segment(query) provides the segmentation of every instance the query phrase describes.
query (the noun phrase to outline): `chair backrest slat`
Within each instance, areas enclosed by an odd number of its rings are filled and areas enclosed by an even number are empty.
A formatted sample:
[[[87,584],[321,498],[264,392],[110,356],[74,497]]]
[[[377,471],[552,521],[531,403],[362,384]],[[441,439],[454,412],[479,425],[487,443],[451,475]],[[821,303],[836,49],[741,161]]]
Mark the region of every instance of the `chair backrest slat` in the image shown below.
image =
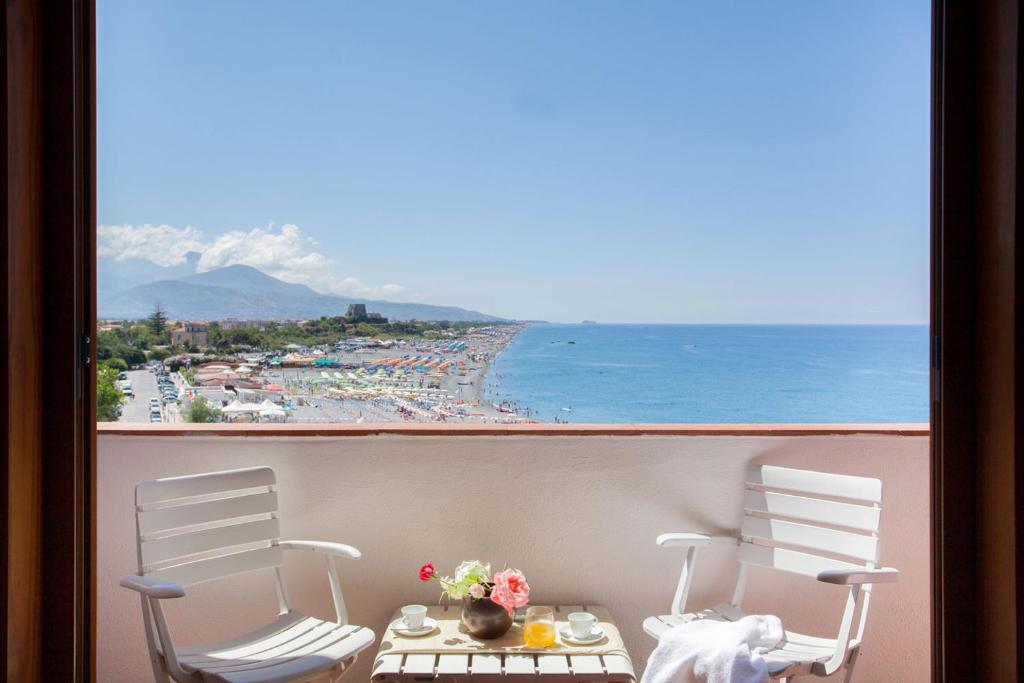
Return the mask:
[[[755,469],[749,482],[751,484],[820,496],[839,497],[869,503],[881,503],[881,482],[877,479],[774,466],[760,466]]]
[[[745,495],[744,506],[747,510],[775,517],[784,517],[807,522],[828,524],[870,532],[877,532],[880,518],[880,508],[872,506],[850,504],[828,500],[764,491],[748,490]]]
[[[136,514],[138,534],[139,571],[145,575],[163,578],[187,585],[253,570],[281,566],[282,552],[277,545],[281,531],[276,516],[278,503],[273,469],[266,467],[254,468],[140,482],[136,488]]]
[[[155,578],[171,581],[186,586],[254,570],[274,568],[283,565],[283,552],[279,546],[275,545],[181,564],[150,572],[146,575]]]
[[[139,530],[144,536],[160,532],[174,531],[180,528],[215,523],[219,521],[256,515],[268,515],[277,511],[277,492],[264,492],[192,503],[138,512]]]
[[[764,465],[751,468],[744,498],[745,513],[741,530],[742,541],[741,562],[811,576],[825,569],[861,568],[875,565],[879,558],[878,528],[882,493],[879,479]]]
[[[816,578],[819,572],[827,570],[845,570],[862,568],[865,566],[783,548],[759,545],[747,542],[740,542],[739,557],[741,563],[769,568]]]
[[[864,561],[877,562],[878,541],[876,537],[817,526],[761,517],[746,516],[743,521],[741,533],[743,537],[761,539],[772,544],[798,546],[810,552],[816,551],[841,555]]]
[[[144,542],[141,549],[144,567],[176,559],[229,547],[257,543],[263,541],[271,541],[280,537],[279,523],[277,519],[271,518],[204,529],[192,532],[182,533]]]
[[[141,482],[136,486],[136,504],[142,505],[181,498],[274,485],[276,481],[274,471],[268,467],[252,468],[160,479]]]

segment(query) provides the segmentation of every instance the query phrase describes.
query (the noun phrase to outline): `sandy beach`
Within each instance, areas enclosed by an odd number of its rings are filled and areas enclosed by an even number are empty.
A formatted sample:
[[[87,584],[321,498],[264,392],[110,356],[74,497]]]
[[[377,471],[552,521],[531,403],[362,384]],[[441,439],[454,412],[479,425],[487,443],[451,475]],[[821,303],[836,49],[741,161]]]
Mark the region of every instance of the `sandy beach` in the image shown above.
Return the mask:
[[[393,342],[388,347],[372,346],[357,348],[342,344],[336,349],[298,358],[287,356],[259,372],[259,379],[274,389],[250,391],[280,401],[288,412],[287,421],[301,423],[339,423],[425,421],[464,423],[510,423],[532,421],[528,416],[514,413],[508,407],[491,405],[483,397],[483,381],[494,360],[524,327],[517,325],[486,327],[443,340],[412,339]]]

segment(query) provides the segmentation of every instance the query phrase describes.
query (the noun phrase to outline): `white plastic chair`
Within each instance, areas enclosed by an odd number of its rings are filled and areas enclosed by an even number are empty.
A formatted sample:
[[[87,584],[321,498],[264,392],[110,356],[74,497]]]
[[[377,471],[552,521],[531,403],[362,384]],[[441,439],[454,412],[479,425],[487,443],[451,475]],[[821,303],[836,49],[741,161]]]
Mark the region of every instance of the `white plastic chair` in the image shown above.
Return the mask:
[[[375,641],[372,630],[349,624],[333,556],[357,559],[362,555],[355,547],[335,543],[279,540],[275,473],[270,467],[262,467],[140,482],[136,487],[136,513],[138,574],[125,576],[119,584],[140,593],[146,637],[156,683],[168,683],[168,676],[181,683],[292,683],[326,677],[334,681],[354,662],[358,653]],[[279,615],[273,623],[232,640],[196,647],[175,647],[161,605],[161,600],[184,597],[187,586],[254,570],[272,570],[275,574]],[[283,565],[283,550],[304,550],[324,554],[337,620],[332,622],[305,616],[291,609],[279,566]]]
[[[849,681],[863,639],[872,584],[897,581],[897,569],[877,567],[879,548],[878,530],[881,505],[881,482],[876,479],[770,466],[753,467],[744,497],[744,513],[740,537],[715,537],[694,533],[669,533],[656,537],[658,546],[687,549],[670,614],[647,618],[642,625],[648,634],[657,638],[673,626],[696,619],[734,621],[746,615],[741,608],[749,566],[762,567],[810,577],[825,583],[846,587],[846,605],[836,637],[817,637],[786,631],[783,643],[765,655],[771,678],[785,680],[801,675],[829,676],[845,668],[845,681]],[[740,566],[731,601],[694,613],[685,613],[698,548],[714,544],[738,545]],[[859,619],[856,634],[851,636],[853,625]]]

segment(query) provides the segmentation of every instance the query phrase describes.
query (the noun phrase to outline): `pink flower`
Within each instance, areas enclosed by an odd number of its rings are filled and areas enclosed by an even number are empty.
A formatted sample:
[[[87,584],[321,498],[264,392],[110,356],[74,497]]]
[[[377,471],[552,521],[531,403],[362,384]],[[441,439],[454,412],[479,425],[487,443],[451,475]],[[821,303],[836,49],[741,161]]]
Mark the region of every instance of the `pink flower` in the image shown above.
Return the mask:
[[[422,565],[419,571],[419,579],[424,582],[429,580],[434,577],[435,573],[435,566],[431,563],[427,563]]]
[[[478,583],[474,583],[469,587],[468,592],[471,597],[475,599],[482,599],[485,595],[485,590],[483,586]]]
[[[492,601],[502,606],[511,614],[515,608],[525,606],[529,601],[530,588],[524,576],[520,571],[513,569],[506,569],[493,575],[493,585],[490,597]]]

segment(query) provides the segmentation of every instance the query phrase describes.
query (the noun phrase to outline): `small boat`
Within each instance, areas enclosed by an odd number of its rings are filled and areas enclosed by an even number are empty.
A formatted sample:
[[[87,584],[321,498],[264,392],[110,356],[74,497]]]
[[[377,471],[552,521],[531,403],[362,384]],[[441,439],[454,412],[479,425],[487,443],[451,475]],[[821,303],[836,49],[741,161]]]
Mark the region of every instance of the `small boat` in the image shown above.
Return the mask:
[[[560,410],[567,412],[572,412],[572,407],[570,406],[566,407],[564,407]]]

